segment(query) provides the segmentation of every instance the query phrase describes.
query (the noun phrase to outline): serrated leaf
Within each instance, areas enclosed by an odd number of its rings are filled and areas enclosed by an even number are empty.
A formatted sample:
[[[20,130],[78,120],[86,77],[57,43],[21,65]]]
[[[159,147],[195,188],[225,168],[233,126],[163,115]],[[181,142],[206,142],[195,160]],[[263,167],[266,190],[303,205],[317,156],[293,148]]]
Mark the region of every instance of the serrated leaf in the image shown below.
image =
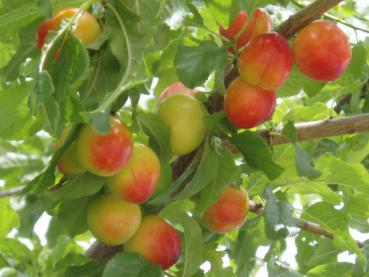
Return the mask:
[[[265,231],[268,238],[272,240],[278,240],[287,237],[288,233],[287,226],[294,226],[296,222],[295,221],[291,214],[292,208],[289,202],[279,200],[275,197],[269,185],[265,189],[264,195],[267,201],[265,207],[264,211],[265,227]]]
[[[223,66],[227,60],[227,52],[226,48],[220,48],[212,42],[204,42],[196,47],[192,47],[180,46],[174,61],[177,72],[180,79],[187,87],[192,88],[202,85],[208,78],[211,73],[218,68]]]
[[[48,124],[51,134],[55,135],[60,133],[62,128],[61,123],[62,118],[61,117],[59,104],[56,100],[55,95],[55,89],[53,84],[52,79],[48,72],[44,71],[38,73],[35,79],[33,88],[30,95],[28,104],[32,115],[36,116],[39,114],[39,110],[41,110],[45,113]]]
[[[321,174],[321,172],[313,167],[313,159],[308,152],[307,152],[303,149],[299,143],[295,143],[296,153],[296,159],[295,157],[296,163],[296,168],[299,175],[300,176],[306,177],[311,179],[319,177]]]
[[[283,171],[284,169],[273,162],[271,153],[264,139],[259,136],[253,132],[249,131],[244,131],[231,139],[231,142],[236,145],[243,155],[246,161],[251,168],[258,170],[262,170],[265,174],[270,180],[277,178]]]

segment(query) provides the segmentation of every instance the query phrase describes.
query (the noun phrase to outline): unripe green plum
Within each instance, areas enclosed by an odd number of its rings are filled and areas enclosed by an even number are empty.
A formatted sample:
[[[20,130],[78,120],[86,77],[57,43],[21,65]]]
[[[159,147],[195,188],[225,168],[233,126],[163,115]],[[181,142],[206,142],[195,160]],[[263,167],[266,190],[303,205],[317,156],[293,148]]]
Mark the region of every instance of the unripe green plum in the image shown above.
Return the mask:
[[[110,121],[111,127],[111,132],[108,134],[99,134],[94,131],[91,126],[87,124],[82,127],[76,141],[76,146],[77,156],[81,164],[89,171],[94,174],[101,176],[111,176],[117,174],[127,163],[131,155],[133,144],[132,137],[126,125],[121,122],[118,118],[111,117]]]
[[[87,210],[87,223],[90,230],[97,239],[108,245],[119,245],[124,243],[134,235],[138,229],[141,221],[141,212],[139,206],[136,204],[124,201],[117,196],[112,194],[108,194],[99,196],[92,200]]]
[[[238,63],[238,68],[241,78],[250,84],[258,86],[265,90],[273,91],[285,83],[288,77],[292,68],[293,59],[292,52],[285,38],[281,35],[274,32],[259,35],[250,41],[243,50],[240,55]]]
[[[268,120],[273,114],[276,104],[276,94],[272,91],[264,90],[256,86],[249,84],[238,77],[230,85],[227,89],[224,100],[224,110],[229,121],[238,128],[251,128],[261,124]]]
[[[300,71],[309,77],[313,79],[327,82],[335,79],[342,75],[342,74],[349,64],[351,60],[351,47],[348,38],[336,24],[324,21],[315,21],[304,28],[298,33],[294,45],[294,56],[295,62]]]
[[[123,199],[130,202],[138,203],[142,203],[146,202],[155,190],[160,176],[160,161],[154,152],[148,147],[142,144],[135,143],[133,149],[131,157],[127,164],[123,168],[122,170],[115,175],[107,179],[108,184],[114,193],[118,195]]]
[[[205,110],[201,103],[194,97],[190,95],[181,93],[182,94],[175,94],[167,97],[159,104],[158,111],[159,116],[162,121],[170,127],[170,143],[172,153],[178,155],[184,155],[191,152],[200,146],[206,135],[207,128],[203,119],[206,114]]]
[[[76,174],[84,171],[85,169],[81,164],[77,158],[76,153],[77,155],[76,148],[76,144],[74,141],[66,150],[60,158],[58,162],[57,166],[60,172],[64,174]],[[54,148],[57,149],[63,144],[67,137],[69,133],[72,126],[73,125],[69,125],[64,128],[64,129],[60,138],[60,139],[56,140]]]
[[[205,225],[210,231],[218,233],[226,233],[230,231],[239,229],[243,224],[247,217],[249,209],[249,201],[247,193],[242,187],[238,188],[234,186],[227,186],[221,194],[217,201],[205,211],[204,216],[204,221]]]
[[[180,238],[176,230],[172,226],[159,216],[147,216],[142,219],[140,227],[133,237],[124,246],[125,251],[137,253],[143,256],[152,263],[160,265],[164,270],[176,263],[181,251],[181,247]]]

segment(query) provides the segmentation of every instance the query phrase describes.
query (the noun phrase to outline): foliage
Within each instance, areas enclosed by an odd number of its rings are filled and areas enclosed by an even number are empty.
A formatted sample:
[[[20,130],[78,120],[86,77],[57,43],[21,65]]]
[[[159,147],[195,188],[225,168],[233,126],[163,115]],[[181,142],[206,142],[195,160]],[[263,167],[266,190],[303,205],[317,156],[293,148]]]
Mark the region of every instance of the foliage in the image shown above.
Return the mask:
[[[353,30],[362,37],[352,37],[353,60],[343,76],[330,83],[313,82],[294,68],[286,84],[277,90],[278,104],[273,119],[265,126],[280,130],[292,143],[270,146],[254,130],[238,131],[226,120],[223,112],[207,115],[209,135],[182,174],[172,182],[170,162],[175,161],[169,149],[169,129],[156,115],[156,96],[169,84],[180,80],[189,87],[201,87],[200,101],[208,103],[215,92],[224,93],[225,69],[238,58],[229,54],[217,30],[220,24],[227,26],[234,15],[242,8],[250,13],[258,7],[264,7],[271,15],[276,26],[309,1],[269,0],[257,1],[208,0],[204,1],[152,0],[63,1],[45,0],[2,0],[0,7],[0,193],[21,186],[25,187],[23,192],[8,198],[0,196],[0,268],[11,268],[21,276],[164,276],[159,266],[152,265],[139,255],[122,252],[103,265],[83,254],[93,238],[84,221],[86,208],[92,196],[106,189],[104,178],[84,173],[65,180],[56,169],[58,159],[75,138],[79,125],[61,148],[54,152],[53,143],[67,123],[90,123],[100,133],[109,132],[108,117],[113,110],[130,126],[136,140],[146,143],[158,154],[162,167],[160,190],[142,209],[145,214],[159,213],[179,230],[183,245],[179,262],[167,271],[168,276],[250,276],[267,269],[270,276],[369,276],[368,245],[359,249],[351,230],[369,233],[369,135],[365,133],[340,136],[299,143],[296,139],[296,123],[369,112],[368,82],[369,76],[369,40],[360,31],[347,27],[348,32]],[[263,215],[249,213],[247,222],[240,230],[223,235],[209,233],[201,224],[201,215],[218,197],[226,185],[231,183],[245,186],[250,198],[265,207]],[[82,6],[91,10],[103,27],[103,33],[97,42],[86,47],[65,28],[51,34],[42,53],[36,46],[35,38],[39,24],[47,16],[61,7]],[[328,12],[330,17],[350,24],[354,22],[369,29],[367,14],[355,1],[347,1]],[[333,240],[300,230],[299,219],[313,222],[335,235]],[[221,142],[225,139],[237,146],[241,153],[233,153]],[[355,262],[342,261],[338,256],[347,251],[355,256]],[[40,218],[46,233],[45,238],[39,236],[35,226]],[[332,108],[347,94],[349,99],[338,111]],[[289,254],[291,241],[297,248],[295,259]],[[212,266],[205,271],[199,268],[205,261]],[[61,47],[59,59],[54,59],[55,53]],[[45,225],[45,213],[52,219]],[[267,253],[260,255],[260,249],[267,249]]]

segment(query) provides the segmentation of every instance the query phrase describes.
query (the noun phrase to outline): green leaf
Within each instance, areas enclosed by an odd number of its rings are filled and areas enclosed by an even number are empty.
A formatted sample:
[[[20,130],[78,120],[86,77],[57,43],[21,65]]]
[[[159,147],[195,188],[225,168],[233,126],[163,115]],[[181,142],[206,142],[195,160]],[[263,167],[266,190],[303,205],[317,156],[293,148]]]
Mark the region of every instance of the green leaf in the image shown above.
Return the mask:
[[[150,145],[155,151],[158,155],[161,161],[166,162],[170,160],[172,156],[169,145],[170,145],[170,132],[169,127],[164,124],[156,114],[147,113],[139,112],[137,115],[137,119],[144,131],[149,137],[150,141]]]
[[[302,90],[304,90],[309,97],[311,97],[319,93],[321,89],[325,86],[325,83],[318,81],[313,80],[304,75],[294,66],[289,76],[287,81],[279,88],[277,89],[277,93],[279,97],[285,97],[292,96],[297,94]]]
[[[331,109],[327,107],[326,103],[321,103],[319,102],[309,106],[296,105],[285,115],[284,120],[298,122],[314,121],[319,120],[324,120],[330,117],[331,115]]]
[[[297,132],[292,122],[290,120],[284,127],[282,131],[282,135],[287,136],[293,143],[295,147],[296,154],[295,155],[296,168],[298,175],[302,177],[306,177],[311,179],[319,177],[321,174],[321,172],[317,170],[313,167],[313,159],[308,152],[303,149],[301,145],[297,142]]]
[[[277,178],[282,173],[284,169],[273,162],[271,153],[264,139],[259,136],[253,132],[249,131],[244,131],[231,139],[231,142],[236,145],[243,155],[246,161],[251,168],[258,170],[262,170],[265,174],[270,180]]]
[[[30,237],[33,232],[33,228],[37,221],[41,216],[44,211],[44,208],[42,204],[44,198],[40,196],[37,196],[33,194],[30,194],[25,196],[23,205],[19,207],[15,207],[18,214],[20,222],[20,226],[18,231],[20,236]]]
[[[36,3],[37,7],[42,14],[46,17],[51,18],[52,16],[52,1],[50,0],[37,0]]]
[[[105,179],[87,172],[82,174],[81,174],[64,183],[61,188],[55,191],[49,193],[51,197],[57,200],[62,199],[76,199],[92,195],[97,193],[102,187],[104,185]]]
[[[86,211],[90,201],[88,198],[83,198],[76,200],[67,200],[62,202],[59,208],[57,216],[58,219],[66,229],[68,235],[72,237],[78,234],[84,233],[87,229],[86,215]]]
[[[36,42],[35,35],[39,26],[41,21],[40,19],[36,19],[36,20],[32,22],[28,25],[21,29],[20,34],[19,32],[20,41],[18,45],[16,53],[15,53],[7,64],[7,65],[0,69],[0,74],[1,78],[5,81],[12,81],[20,77],[20,70],[23,63],[25,62],[26,58],[31,58],[35,59],[40,53],[36,46]],[[1,31],[1,24],[5,21],[3,21],[1,19],[4,16],[0,16],[0,28]],[[37,72],[37,67],[35,67],[33,72]],[[3,35],[4,33],[0,31]]]
[[[221,48],[211,42],[202,42],[199,46],[195,47],[191,47],[181,46],[179,49],[175,58],[175,65],[178,75],[180,79],[187,87],[191,88],[202,85],[208,78],[211,73],[218,68],[223,66],[227,59],[227,50],[223,47]]]
[[[24,83],[18,86],[14,85],[7,87],[2,91],[0,89],[0,138],[9,139],[23,139],[32,135],[40,128],[43,122],[43,117],[35,118],[29,115],[29,111],[27,105],[27,97],[31,88],[31,82],[27,82],[29,83]]]
[[[200,200],[196,203],[196,207],[197,211],[200,215],[218,199],[220,195],[226,187],[239,181],[241,176],[241,168],[236,165],[233,155],[227,150],[222,150],[219,154],[219,164],[216,177],[201,193]]]
[[[10,231],[18,226],[18,217],[14,210],[10,207],[8,198],[0,198],[0,216],[1,220],[0,231],[0,236],[4,236],[3,237],[7,236]]]
[[[207,141],[204,145],[202,156],[201,160],[198,166],[195,174],[191,180],[185,185],[184,189],[175,196],[174,199],[178,200],[192,197],[203,189],[213,181],[214,181],[216,177],[220,159],[214,149],[213,150]]]
[[[60,134],[61,130],[61,121],[60,106],[55,97],[55,89],[51,77],[48,72],[42,71],[36,76],[33,88],[30,95],[28,104],[32,115],[36,116],[39,114],[39,110],[41,110],[45,113],[50,130],[53,135]]]
[[[353,268],[354,264],[346,262],[342,262],[340,263],[333,263],[320,265],[308,271],[307,275],[313,277],[318,277],[322,276],[327,277],[335,277],[337,276],[348,277],[352,276],[351,272]]]
[[[267,201],[265,207],[264,211],[265,227],[265,231],[268,238],[272,240],[278,240],[287,237],[288,233],[287,226],[295,226],[295,220],[291,214],[292,208],[289,202],[282,201],[277,199],[274,195],[269,185],[265,189],[264,195]]]
[[[369,198],[369,173],[363,165],[359,163],[349,163],[341,160],[335,157],[327,155],[328,156],[323,156],[316,161],[316,168],[322,172],[322,176],[315,180],[324,182],[330,184],[335,184],[343,188],[356,190]]]
[[[365,266],[366,261],[357,244],[355,240],[351,236],[348,229],[349,225],[349,217],[344,211],[336,209],[327,203],[325,202],[318,202],[305,210],[302,217],[307,220],[319,224],[321,228],[327,231],[332,233],[334,236],[333,241],[334,245],[340,249],[349,251],[358,255],[361,266]]]
[[[197,272],[202,262],[202,235],[200,226],[198,225],[196,221],[184,213],[181,218],[184,234],[184,248],[183,246],[184,265],[182,277],[187,277],[191,276]]]
[[[12,238],[0,237],[0,252],[2,256],[7,257],[11,262],[11,260],[15,261],[20,264],[24,264],[31,263],[32,261],[32,256],[31,252],[24,244],[17,240],[18,239]]]
[[[295,143],[297,138],[297,131],[295,127],[293,122],[292,121],[288,121],[284,126],[282,131],[282,135],[287,137],[291,142]]]
[[[369,67],[368,66],[367,62],[368,54],[366,50],[366,43],[364,42],[359,42],[352,47],[352,57],[351,62],[345,72],[345,75],[350,75],[354,78],[361,78],[361,77],[364,71],[365,73],[365,67]]]
[[[100,277],[102,274],[103,268],[103,264],[102,264],[98,262],[91,261],[87,263],[79,266],[71,266],[66,269],[65,274],[64,276],[73,277]]]
[[[80,119],[79,113],[82,108],[77,92],[78,87],[85,78],[86,80],[90,62],[88,52],[84,45],[82,45],[81,41],[73,36],[69,36],[62,46],[60,56],[52,63],[48,69],[53,81],[53,84],[55,88],[55,96],[54,96],[60,107],[64,118],[70,121],[76,121]]]
[[[158,266],[151,265],[146,259],[139,255],[134,253],[119,253],[112,258],[106,265],[102,277],[113,277],[117,276],[134,277],[158,277],[163,276],[163,274],[160,267]]]
[[[295,242],[297,249],[296,260],[298,264],[301,273],[305,273],[311,269],[315,267],[323,264],[335,262],[337,259],[337,255],[342,251],[335,247],[332,240],[324,237],[318,237],[314,234],[306,231],[303,231],[296,237]]]
[[[311,179],[319,177],[321,174],[321,172],[313,167],[313,159],[308,152],[307,152],[303,149],[299,143],[295,143],[296,151],[296,159],[295,157],[296,163],[296,167],[298,174],[302,177],[306,177]]]

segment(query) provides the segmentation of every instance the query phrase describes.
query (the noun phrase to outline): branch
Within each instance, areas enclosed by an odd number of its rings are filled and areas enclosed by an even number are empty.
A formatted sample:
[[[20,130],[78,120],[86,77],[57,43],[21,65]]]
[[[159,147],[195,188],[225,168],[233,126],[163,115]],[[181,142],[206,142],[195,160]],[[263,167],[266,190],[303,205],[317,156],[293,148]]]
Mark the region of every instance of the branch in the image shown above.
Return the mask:
[[[344,0],[316,0],[316,1],[302,9],[297,13],[289,17],[290,18],[280,25],[276,30],[278,32],[287,38],[289,38],[306,26],[315,20],[320,18],[323,14]]]
[[[109,260],[115,255],[123,251],[123,246],[112,246],[106,245],[98,241],[95,241],[85,253],[86,255],[87,256],[100,262],[105,262]]]
[[[5,197],[12,196],[22,191],[24,187],[25,186],[20,186],[9,190],[3,191],[0,192],[0,198]]]
[[[296,125],[297,136],[297,140],[300,141],[312,140],[316,139],[357,133],[369,131],[369,114],[367,113],[365,114],[358,115],[343,117],[345,118],[331,119],[302,123]],[[275,133],[268,130],[262,130],[258,133],[271,144],[274,145],[281,144],[285,144],[290,142],[288,138],[284,136]]]
[[[334,234],[323,229],[317,224],[306,221],[300,219],[296,219],[298,227],[303,230],[322,236],[333,240]],[[250,211],[259,215],[263,214],[264,210],[263,206],[252,201],[249,201],[249,209]],[[364,247],[365,243],[358,241],[356,241],[357,244],[359,248],[360,248]]]

